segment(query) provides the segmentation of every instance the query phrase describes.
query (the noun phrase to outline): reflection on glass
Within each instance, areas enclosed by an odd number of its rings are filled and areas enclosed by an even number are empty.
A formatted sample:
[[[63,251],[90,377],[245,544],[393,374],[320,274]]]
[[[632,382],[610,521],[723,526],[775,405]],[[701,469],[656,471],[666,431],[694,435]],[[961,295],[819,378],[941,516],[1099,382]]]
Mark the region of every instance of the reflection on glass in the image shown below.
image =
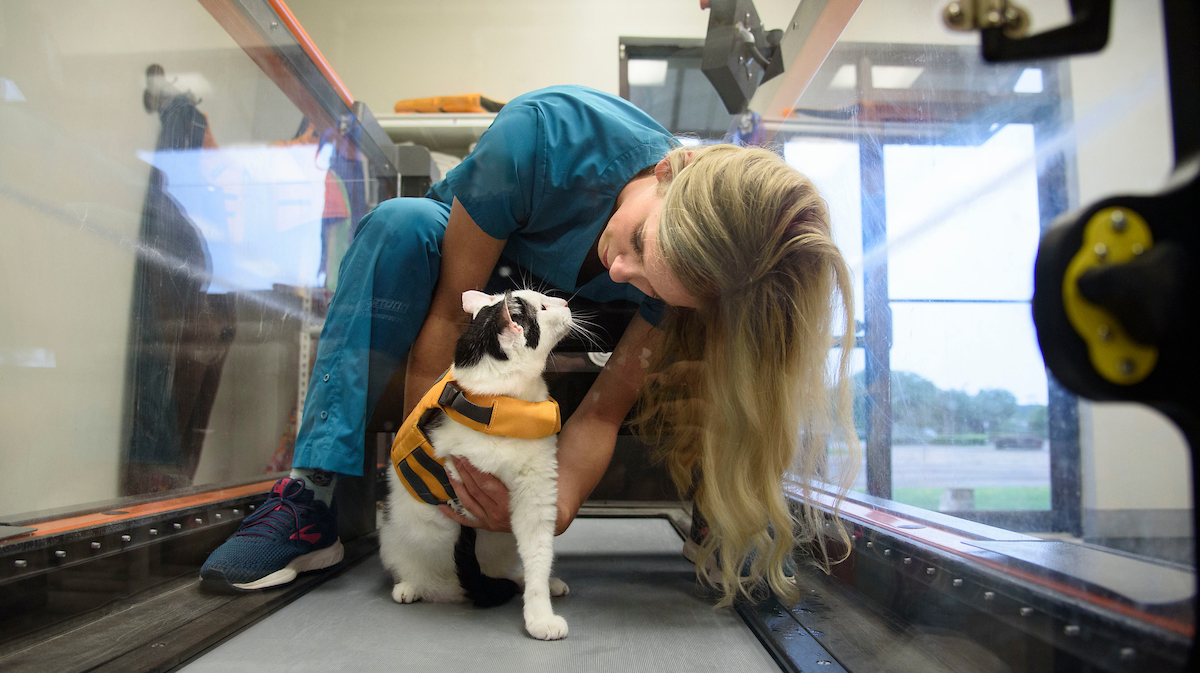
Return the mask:
[[[2,3],[6,39],[0,42],[0,221],[11,244],[0,247],[0,263],[14,289],[0,301],[7,320],[0,330],[0,423],[7,435],[0,466],[16,479],[0,493],[0,513],[7,517],[196,485],[245,482],[288,467],[311,347],[353,230],[377,193],[352,124],[334,122],[283,69],[268,74],[199,2],[157,4],[151,15],[136,3],[70,4],[70,11],[48,11],[35,3]]]

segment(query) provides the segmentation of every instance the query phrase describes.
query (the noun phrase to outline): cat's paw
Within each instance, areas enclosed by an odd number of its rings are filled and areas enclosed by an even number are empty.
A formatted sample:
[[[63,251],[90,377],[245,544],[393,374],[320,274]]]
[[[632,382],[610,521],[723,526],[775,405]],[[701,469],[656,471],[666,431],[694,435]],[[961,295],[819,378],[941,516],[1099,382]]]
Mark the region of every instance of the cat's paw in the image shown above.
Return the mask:
[[[421,599],[421,595],[416,586],[409,582],[402,581],[394,585],[392,592],[392,598],[395,602],[405,604],[414,602]]]
[[[550,578],[549,583],[549,592],[552,597],[561,597],[569,594],[569,588],[567,584],[558,578]]]
[[[541,640],[554,640],[565,638],[568,633],[568,626],[565,619],[556,615],[547,616],[549,617],[526,621],[526,628],[528,633],[535,638]]]

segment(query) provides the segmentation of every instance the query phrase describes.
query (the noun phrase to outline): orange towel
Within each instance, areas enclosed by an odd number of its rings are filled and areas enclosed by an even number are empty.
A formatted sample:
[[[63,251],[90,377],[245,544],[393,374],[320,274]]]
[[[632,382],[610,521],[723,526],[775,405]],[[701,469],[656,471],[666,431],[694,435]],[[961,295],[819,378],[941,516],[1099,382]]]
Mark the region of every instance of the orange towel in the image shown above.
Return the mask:
[[[401,100],[394,105],[395,113],[492,113],[497,112],[503,107],[504,102],[492,100],[478,93],[470,94]]]

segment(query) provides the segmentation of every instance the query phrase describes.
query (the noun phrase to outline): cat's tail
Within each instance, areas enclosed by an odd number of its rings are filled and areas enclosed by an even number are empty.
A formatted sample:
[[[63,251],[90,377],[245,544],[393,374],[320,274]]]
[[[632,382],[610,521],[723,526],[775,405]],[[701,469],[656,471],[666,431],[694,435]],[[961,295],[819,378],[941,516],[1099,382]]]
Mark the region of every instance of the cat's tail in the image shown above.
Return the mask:
[[[514,581],[504,578],[493,578],[483,574],[475,553],[476,529],[461,525],[459,537],[454,550],[454,557],[458,579],[469,600],[478,607],[491,607],[503,605],[519,593],[520,588]]]

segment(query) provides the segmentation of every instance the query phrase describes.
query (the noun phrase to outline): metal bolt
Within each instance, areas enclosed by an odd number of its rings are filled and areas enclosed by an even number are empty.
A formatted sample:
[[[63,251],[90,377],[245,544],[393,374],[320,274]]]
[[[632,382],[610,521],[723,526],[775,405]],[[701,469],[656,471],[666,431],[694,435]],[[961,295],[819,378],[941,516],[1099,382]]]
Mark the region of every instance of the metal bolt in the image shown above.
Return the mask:
[[[946,17],[955,23],[961,22],[963,18],[962,6],[957,2],[951,2],[946,9]]]
[[[28,564],[27,560],[19,559],[14,561],[14,566],[17,568],[26,568]]]
[[[1120,364],[1120,373],[1124,376],[1130,376],[1134,374],[1136,370],[1136,363],[1130,359],[1124,359]]]
[[[885,549],[884,554],[886,556],[890,556],[892,553],[893,552],[889,549]]]
[[[1014,24],[1020,21],[1021,16],[1019,11],[1013,7],[1008,7],[1003,14],[1007,24]]]
[[[101,543],[96,541],[94,541],[90,543],[90,548],[93,549],[100,549],[101,547]]]
[[[1029,607],[1023,607],[1018,611],[1022,617],[1028,617],[1033,614],[1034,610]]]
[[[927,569],[926,567],[926,574],[931,576],[936,574],[936,569],[932,567],[928,567]]]
[[[129,535],[122,535],[120,538],[121,541],[127,543],[132,541],[132,537]]]
[[[199,524],[203,524],[204,522],[202,518],[197,517],[197,518],[194,519],[194,523]]]
[[[1124,647],[1119,651],[1119,655],[1121,660],[1128,661],[1134,659],[1136,656],[1136,650],[1131,647]]]
[[[990,601],[994,600],[995,596],[995,593],[991,591],[986,591],[984,594],[984,598],[986,601]]]
[[[820,660],[817,660],[815,663],[818,665],[827,666],[832,665],[832,662],[828,660],[822,660],[824,659]]]
[[[158,534],[158,530],[154,528],[150,528],[148,532],[150,536],[157,536]]]
[[[269,24],[272,30],[276,30],[279,28],[279,24],[277,21],[273,21]]]
[[[1000,24],[1003,18],[1001,13],[997,10],[993,10],[987,13],[987,20],[989,25],[994,26]]]
[[[1103,243],[1098,243],[1093,247],[1094,252],[1099,258],[1104,259],[1107,255],[1108,250],[1106,245]]]
[[[963,580],[961,579],[955,578],[952,583],[954,587],[959,587],[963,586]]]
[[[251,505],[248,507],[249,511],[253,512],[256,508],[256,505]]]
[[[1064,634],[1068,636],[1073,637],[1080,635],[1082,629],[1077,625],[1068,625],[1064,627]]]
[[[182,525],[181,523],[176,522],[172,524],[172,528],[175,530],[181,530],[183,526]]]
[[[1140,244],[1134,244],[1131,249],[1134,255],[1141,255],[1144,251],[1144,247]]]
[[[1101,325],[1097,328],[1097,332],[1102,341],[1110,341],[1112,337],[1111,331],[1108,325]]]
[[[869,548],[873,548],[873,542],[871,541],[867,541],[866,546]]]
[[[232,511],[234,515],[238,515],[240,514],[240,510],[238,508],[234,508]]]
[[[54,552],[55,557],[62,559],[62,558],[66,558],[67,554],[67,552],[63,550],[58,550]]]
[[[911,565],[912,561],[911,557],[905,557],[902,562],[906,565]]]
[[[1122,210],[1113,210],[1110,216],[1111,226],[1113,230],[1119,233],[1124,232],[1127,227],[1127,220]]]
[[[222,516],[220,513],[216,513],[215,516],[216,520],[217,518],[218,520],[222,518]]]

